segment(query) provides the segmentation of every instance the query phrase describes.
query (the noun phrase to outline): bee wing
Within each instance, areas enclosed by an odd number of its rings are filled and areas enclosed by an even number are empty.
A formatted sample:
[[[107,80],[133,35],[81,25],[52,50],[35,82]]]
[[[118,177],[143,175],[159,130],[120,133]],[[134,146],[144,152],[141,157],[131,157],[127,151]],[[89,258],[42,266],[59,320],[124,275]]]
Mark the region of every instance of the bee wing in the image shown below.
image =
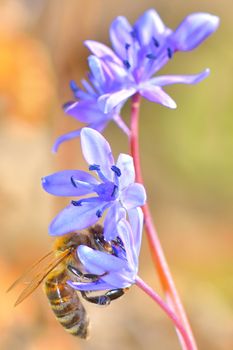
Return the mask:
[[[23,290],[16,301],[15,306],[19,304],[24,300],[41,284],[48,274],[66,258],[72,252],[69,248],[62,253],[57,256],[54,255],[54,250],[48,253],[32,265],[32,267],[23,274],[8,288],[7,293],[19,284],[26,281],[27,285]]]
[[[27,283],[26,281],[28,276],[34,271],[40,267],[40,265],[44,264],[44,266],[46,266],[46,262],[44,262],[50,258],[50,260],[53,255],[54,257],[54,251],[53,251],[48,252],[48,253],[38,260],[27,270],[13,282],[7,290],[6,292],[8,292],[12,290],[14,288],[19,284],[22,282]],[[35,272],[34,273],[35,275]]]

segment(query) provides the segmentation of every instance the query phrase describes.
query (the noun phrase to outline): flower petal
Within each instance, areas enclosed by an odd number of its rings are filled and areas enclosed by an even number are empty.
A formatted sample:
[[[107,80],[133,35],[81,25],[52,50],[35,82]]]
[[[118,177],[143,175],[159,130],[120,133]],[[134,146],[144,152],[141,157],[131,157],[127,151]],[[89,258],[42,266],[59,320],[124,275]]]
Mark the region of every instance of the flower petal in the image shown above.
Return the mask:
[[[90,40],[86,40],[85,42],[84,40],[84,45],[95,55],[100,58],[104,58],[105,59],[107,58],[119,64],[121,64],[121,60],[117,57],[113,50],[109,48],[109,47],[103,44],[96,41]]]
[[[75,206],[71,204],[61,211],[54,219],[51,223],[49,227],[49,234],[53,236],[58,236],[86,228],[96,223],[99,219],[96,214],[97,210],[102,208],[103,202],[99,201],[94,202],[96,203],[91,203],[85,202],[80,206]]]
[[[134,245],[134,239],[130,224],[128,222],[126,219],[123,219],[119,221],[118,226],[118,234],[119,236],[122,241],[124,248],[126,252],[126,257],[128,264],[128,269],[133,271],[135,268],[133,253]]]
[[[107,283],[100,279],[94,282],[84,283],[86,282],[74,282],[70,280],[67,281],[67,282],[70,286],[76,290],[83,291],[94,291],[105,290],[109,290],[113,289],[113,287],[112,285]]]
[[[210,35],[218,28],[219,24],[219,18],[210,14],[206,13],[193,13],[185,18],[184,20],[178,27],[171,37],[171,42],[173,43],[175,50],[186,51],[191,50],[199,45]]]
[[[94,78],[98,83],[101,86],[105,85],[106,83],[105,77],[101,62],[99,58],[93,55],[92,55],[88,57],[88,64],[92,74]]]
[[[95,123],[104,118],[104,116],[106,120],[108,116],[101,111],[98,104],[97,100],[83,100],[85,101],[75,102],[73,103],[64,108],[65,113],[73,117],[81,122],[87,123],[91,123],[95,122]]]
[[[47,176],[42,178],[42,185],[44,190],[51,194],[59,196],[76,196],[85,195],[93,192],[94,186],[99,184],[95,177],[84,171],[78,170],[65,170]],[[80,181],[79,186],[75,187],[71,180],[72,178]]]
[[[151,101],[154,102],[161,104],[172,109],[174,109],[176,108],[176,104],[174,100],[158,86],[155,86],[151,84],[147,83],[148,84],[141,84],[141,87],[139,91],[142,96]]]
[[[138,40],[142,46],[145,46],[150,44],[153,38],[157,40],[158,40],[160,36],[164,33],[165,29],[165,26],[157,12],[153,9],[149,9],[141,16],[139,18],[136,22],[134,26]]]
[[[120,259],[115,256],[108,253],[103,252],[96,250],[84,245],[80,245],[77,249],[77,254],[81,262],[84,266],[87,271],[93,274],[101,275],[102,274],[114,272],[120,270],[126,266],[126,261]]]
[[[105,218],[104,225],[104,236],[107,241],[109,241],[115,239],[118,234],[118,221],[126,217],[126,212],[125,210],[119,202],[120,201],[116,201],[109,209]]]
[[[124,288],[129,287],[136,282],[135,281],[136,276],[134,272],[129,271],[125,269],[122,269],[122,270],[108,274],[104,275],[101,279],[113,287],[110,289],[120,288]]]
[[[123,154],[121,153],[118,158],[116,165],[121,171],[121,175],[119,178],[119,184],[120,190],[121,190],[133,183],[134,183],[135,179],[135,171],[134,167],[133,158],[130,156],[126,154]]]
[[[134,264],[137,265],[138,263],[138,259],[140,251],[141,245],[142,236],[143,226],[143,220],[144,218],[143,213],[141,208],[137,207],[129,210],[128,213],[129,220],[133,234],[134,242],[133,248],[133,252]]]
[[[142,185],[138,183],[134,183],[130,185],[127,188],[121,192],[120,199],[123,205],[127,210],[140,206],[144,205],[146,200],[146,193],[143,185]]]
[[[79,130],[75,130],[62,135],[57,138],[52,148],[52,152],[55,153],[57,152],[59,147],[63,142],[68,141],[80,136],[81,129],[77,129]]]
[[[116,52],[121,58],[125,58],[126,54],[126,44],[130,44],[129,45],[133,43],[132,32],[133,30],[127,19],[125,17],[119,16],[112,23],[110,29],[110,37],[112,44],[113,47]]]
[[[90,128],[83,128],[81,132],[81,144],[83,155],[88,164],[91,165],[95,164],[100,165],[102,171],[106,178],[111,180],[113,176],[113,172],[111,171],[111,167],[114,163],[114,160],[109,143],[106,140],[100,133]]]
[[[153,78],[150,80],[148,82],[153,85],[158,86],[162,86],[174,84],[194,84],[198,83],[204,79],[209,75],[210,71],[208,68],[200,73],[195,75],[174,75],[160,76]]]
[[[100,108],[105,112],[103,113],[108,113],[115,107],[121,103],[122,103],[128,99],[130,97],[136,92],[136,88],[132,87],[125,89],[123,88],[120,90],[116,92],[105,94],[101,96],[98,100],[98,101]]]

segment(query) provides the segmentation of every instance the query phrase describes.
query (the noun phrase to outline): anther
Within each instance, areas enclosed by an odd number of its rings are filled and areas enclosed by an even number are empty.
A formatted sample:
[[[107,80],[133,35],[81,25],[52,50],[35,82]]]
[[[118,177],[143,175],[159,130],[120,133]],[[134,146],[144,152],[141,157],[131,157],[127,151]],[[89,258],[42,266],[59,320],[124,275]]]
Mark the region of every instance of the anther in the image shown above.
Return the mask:
[[[69,102],[64,103],[62,107],[64,109],[66,109],[70,107],[74,102],[73,101],[69,101]]]
[[[70,179],[72,184],[72,185],[77,188],[77,186],[73,177],[72,175]]]
[[[72,200],[71,203],[73,206],[81,206],[82,204],[81,205],[82,201],[81,200],[77,201]]]
[[[98,211],[97,209],[96,215],[98,218],[102,217],[103,212],[101,212],[103,211],[99,209]]]
[[[160,45],[159,41],[154,37],[152,37],[153,42],[155,46],[155,47],[159,47]]]
[[[90,171],[99,171],[100,169],[100,165],[94,164],[92,165],[90,165],[89,168]]]
[[[131,45],[128,43],[125,44],[125,49],[128,50],[129,49]]]
[[[145,56],[149,59],[155,60],[157,58],[156,55],[152,54],[154,53],[150,53]]]
[[[112,197],[114,197],[118,189],[118,186],[116,185],[114,185],[113,190],[111,196]]]
[[[137,33],[135,29],[130,32],[132,33],[130,33],[133,38],[136,39],[137,35]]]
[[[128,60],[123,60],[123,63],[127,69],[130,69],[131,66]]]
[[[70,83],[70,87],[73,92],[76,93],[79,89],[75,81],[73,80],[71,80]]]
[[[121,175],[121,171],[117,166],[113,165],[111,168],[111,169],[119,178]]]
[[[170,60],[173,56],[173,52],[171,48],[167,48],[167,53]]]

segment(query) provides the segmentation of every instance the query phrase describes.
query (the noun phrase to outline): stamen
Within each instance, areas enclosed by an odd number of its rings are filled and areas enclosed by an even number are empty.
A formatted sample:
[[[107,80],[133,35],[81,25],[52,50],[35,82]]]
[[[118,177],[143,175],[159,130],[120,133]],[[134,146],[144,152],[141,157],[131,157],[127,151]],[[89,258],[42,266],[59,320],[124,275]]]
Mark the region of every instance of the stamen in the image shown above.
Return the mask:
[[[157,56],[152,53],[150,53],[145,56],[149,59],[155,60],[156,58],[157,60]]]
[[[99,209],[98,209],[96,213],[96,215],[98,218],[102,217],[103,213],[103,211]]]
[[[77,206],[81,206],[82,204],[82,200],[76,201],[72,200],[71,203],[72,205]]]
[[[152,37],[153,42],[155,46],[155,47],[159,47],[160,45],[159,41],[154,37]]]
[[[120,237],[118,236],[117,235],[116,241],[123,249],[124,247],[123,243]]]
[[[173,56],[173,52],[171,48],[167,48],[167,53],[170,60]]]
[[[73,80],[71,80],[70,83],[70,87],[73,92],[76,93],[79,89],[75,81]]]
[[[131,45],[128,43],[125,44],[125,49],[128,50],[129,49]]]
[[[116,185],[114,185],[113,190],[111,196],[112,197],[114,197],[118,189],[118,186]]]
[[[123,60],[123,63],[127,69],[130,69],[131,66],[128,60]]]
[[[113,165],[111,168],[111,169],[119,178],[121,175],[121,171],[117,166]]]
[[[70,179],[72,184],[75,188],[77,188],[77,186],[73,177],[72,175]]]
[[[99,171],[100,169],[100,165],[94,164],[92,165],[90,165],[89,168],[90,171]]]

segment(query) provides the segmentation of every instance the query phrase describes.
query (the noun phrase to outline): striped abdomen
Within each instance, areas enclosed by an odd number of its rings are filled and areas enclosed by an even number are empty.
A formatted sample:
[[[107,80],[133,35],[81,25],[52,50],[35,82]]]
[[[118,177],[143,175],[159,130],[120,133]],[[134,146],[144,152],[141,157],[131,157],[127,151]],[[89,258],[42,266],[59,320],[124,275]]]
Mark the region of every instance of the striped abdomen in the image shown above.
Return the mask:
[[[65,269],[55,269],[50,273],[45,281],[45,292],[47,296],[52,309],[57,319],[64,328],[70,333],[75,336],[78,336],[85,339],[88,335],[88,330],[89,320],[86,311],[81,302],[76,291],[67,284],[66,281],[68,276],[67,275]]]

